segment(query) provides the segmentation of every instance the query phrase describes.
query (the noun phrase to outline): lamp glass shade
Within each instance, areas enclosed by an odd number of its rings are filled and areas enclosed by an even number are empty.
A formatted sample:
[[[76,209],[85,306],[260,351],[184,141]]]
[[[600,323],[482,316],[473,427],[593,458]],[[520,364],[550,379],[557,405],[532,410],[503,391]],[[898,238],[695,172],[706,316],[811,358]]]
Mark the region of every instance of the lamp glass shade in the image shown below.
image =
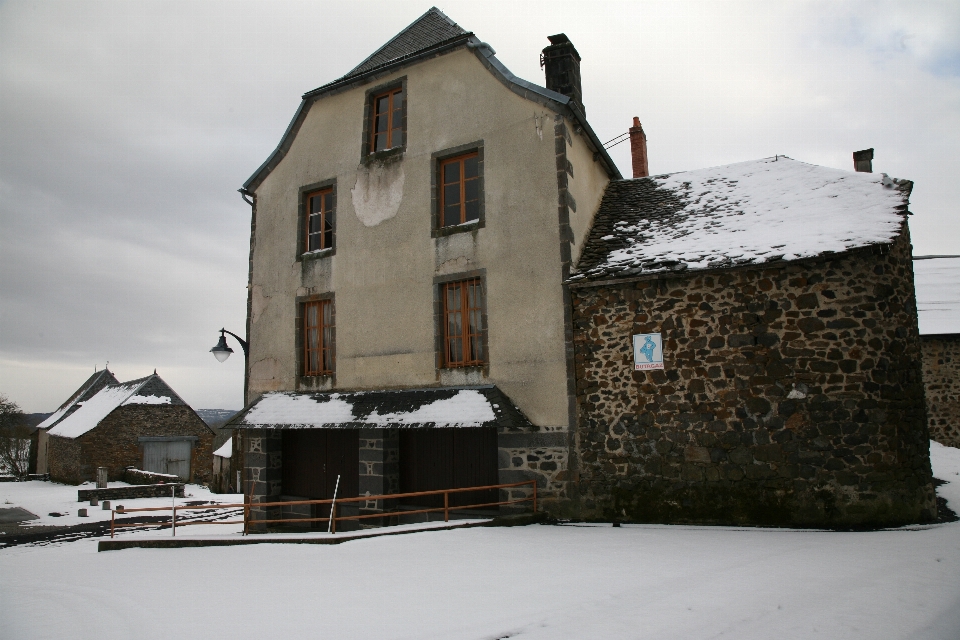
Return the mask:
[[[218,344],[209,351],[214,354],[218,361],[222,363],[234,352],[226,343],[225,336],[221,334]]]

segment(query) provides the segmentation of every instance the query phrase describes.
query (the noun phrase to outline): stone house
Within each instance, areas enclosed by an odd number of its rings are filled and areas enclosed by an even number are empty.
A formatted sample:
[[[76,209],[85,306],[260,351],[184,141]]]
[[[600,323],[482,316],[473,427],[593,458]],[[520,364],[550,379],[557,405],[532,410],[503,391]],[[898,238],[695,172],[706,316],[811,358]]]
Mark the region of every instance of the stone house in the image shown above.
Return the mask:
[[[242,453],[244,492],[253,503],[331,497],[336,482],[343,497],[536,480],[542,506],[557,516],[648,521],[848,526],[923,521],[936,514],[927,446],[906,209],[911,183],[811,166],[781,157],[711,170],[648,178],[645,133],[635,118],[630,134],[635,180],[624,180],[586,120],[580,83],[580,54],[562,33],[542,51],[546,88],[518,79],[498,61],[492,48],[433,8],[343,77],[307,93],[277,148],[240,190],[252,206],[247,331],[246,408],[231,420]],[[655,346],[638,345],[638,353],[661,351],[664,368],[634,369],[632,339],[639,334],[657,335]],[[370,500],[361,507],[372,515],[392,506]],[[274,519],[278,513],[254,508],[254,518]]]
[[[916,256],[914,264],[918,305],[920,334],[923,356],[923,374],[926,397],[928,421],[931,439],[945,445],[960,448],[960,256]]]
[[[341,475],[340,496],[378,493],[399,488],[411,491],[537,479],[554,499],[567,498],[566,462],[575,410],[568,295],[562,284],[582,245],[606,183],[621,176],[585,118],[580,89],[578,52],[563,34],[554,36],[543,53],[547,88],[516,78],[496,57],[492,48],[433,8],[341,78],[307,93],[278,147],[241,190],[253,204],[248,307],[247,409],[231,421],[244,442],[245,490],[254,502],[290,497],[328,498]]]
[[[95,479],[97,467],[108,467],[108,479],[120,480],[126,467],[136,467],[148,471],[176,475],[187,482],[209,483],[212,470],[213,432],[181,398],[157,374],[120,384],[109,370],[105,369],[88,379],[68,401],[40,425],[42,473],[49,473],[52,480],[70,483],[79,483]]]
[[[582,516],[658,522],[740,523],[801,526],[875,526],[930,521],[937,515],[931,477],[907,211],[911,183],[866,173],[852,173],[810,165],[780,156],[710,169],[615,182],[609,185],[571,283],[577,368],[579,490]]]

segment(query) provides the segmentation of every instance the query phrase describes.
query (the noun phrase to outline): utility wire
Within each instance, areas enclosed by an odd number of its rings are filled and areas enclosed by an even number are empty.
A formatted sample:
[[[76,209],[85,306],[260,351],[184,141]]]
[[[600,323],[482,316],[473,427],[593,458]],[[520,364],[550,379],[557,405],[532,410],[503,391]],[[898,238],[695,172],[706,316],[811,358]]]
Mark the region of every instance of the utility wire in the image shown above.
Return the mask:
[[[629,131],[618,135],[604,143],[603,146],[606,148],[613,141],[623,137],[629,135]]]

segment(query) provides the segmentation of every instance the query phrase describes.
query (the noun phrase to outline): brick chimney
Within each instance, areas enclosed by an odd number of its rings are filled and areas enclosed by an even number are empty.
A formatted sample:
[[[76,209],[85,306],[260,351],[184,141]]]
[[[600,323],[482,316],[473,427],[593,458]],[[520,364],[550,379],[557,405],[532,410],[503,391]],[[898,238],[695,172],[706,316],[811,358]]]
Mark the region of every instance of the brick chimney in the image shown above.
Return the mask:
[[[629,128],[629,134],[631,146],[631,152],[633,171],[633,178],[645,177],[649,176],[646,138],[638,117],[633,117],[633,126]]]
[[[853,158],[856,172],[865,172],[872,173],[872,161],[874,152],[874,148],[853,152]]]
[[[577,51],[566,35],[561,33],[547,37],[551,44],[542,50],[541,59],[541,67],[545,69],[546,87],[551,90],[568,96],[585,116],[585,110],[582,100],[580,65],[581,59]]]

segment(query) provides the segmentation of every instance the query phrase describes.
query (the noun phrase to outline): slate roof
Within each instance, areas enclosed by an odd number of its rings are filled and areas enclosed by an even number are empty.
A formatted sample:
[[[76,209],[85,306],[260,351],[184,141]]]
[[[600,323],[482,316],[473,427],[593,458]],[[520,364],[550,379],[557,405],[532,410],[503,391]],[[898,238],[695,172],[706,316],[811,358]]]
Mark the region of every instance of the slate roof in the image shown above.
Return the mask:
[[[856,173],[808,164],[782,156],[693,171],[609,183],[570,283],[577,283],[696,270],[734,267],[814,257],[892,241],[900,233],[913,183],[891,179],[884,174]]]
[[[960,256],[916,256],[914,260],[914,274],[920,335],[960,334]]]
[[[343,77],[349,78],[388,64],[393,61],[468,33],[434,6],[430,9]]]
[[[391,427],[414,428],[449,427],[502,427],[508,429],[531,427],[531,423],[494,384],[476,387],[428,388],[402,390],[312,393],[274,392],[265,394],[225,425],[232,428],[380,428]]]

